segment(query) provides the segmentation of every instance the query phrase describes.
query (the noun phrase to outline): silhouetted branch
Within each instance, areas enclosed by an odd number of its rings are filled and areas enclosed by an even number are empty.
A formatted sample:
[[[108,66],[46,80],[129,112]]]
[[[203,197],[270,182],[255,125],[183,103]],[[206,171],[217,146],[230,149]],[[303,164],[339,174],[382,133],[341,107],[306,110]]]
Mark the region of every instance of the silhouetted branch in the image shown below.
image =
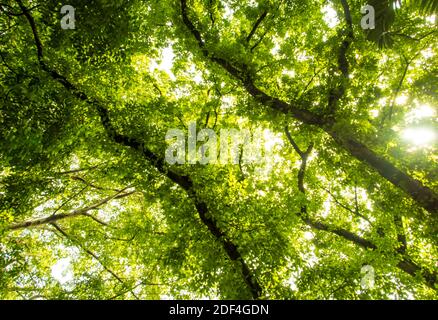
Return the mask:
[[[266,17],[268,13],[268,12],[266,9],[260,16],[255,23],[252,28],[250,32],[246,38],[246,42],[249,43],[252,37],[256,32],[258,28],[262,22]]]

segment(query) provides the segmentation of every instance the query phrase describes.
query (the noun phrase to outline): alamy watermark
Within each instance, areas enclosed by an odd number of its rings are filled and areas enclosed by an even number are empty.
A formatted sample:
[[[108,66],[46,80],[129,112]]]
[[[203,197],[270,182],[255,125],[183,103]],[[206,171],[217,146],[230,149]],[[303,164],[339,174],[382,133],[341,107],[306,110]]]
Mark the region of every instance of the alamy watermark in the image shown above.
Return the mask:
[[[369,5],[366,5],[361,8],[361,13],[364,15],[361,20],[361,25],[362,29],[366,30],[371,29],[375,29],[375,9],[373,6]]]
[[[63,5],[60,12],[64,15],[61,19],[61,28],[65,30],[68,29],[75,29],[75,9],[73,6],[69,5]]]
[[[251,132],[246,129],[242,130],[234,129],[220,129],[218,135],[213,129],[205,128],[197,130],[196,122],[190,122],[186,133],[180,129],[171,129],[167,131],[166,136],[167,148],[165,152],[165,159],[167,163],[171,165],[176,164],[221,164],[260,163],[266,163],[265,159],[271,158],[272,147],[266,145],[267,140],[264,135],[264,131],[260,129]]]
[[[70,29],[75,29],[76,25],[75,24],[76,20],[75,19],[75,8],[71,5],[63,5],[61,9],[61,14],[65,15],[61,19],[61,28],[65,30]],[[371,5],[367,4],[361,8],[361,13],[364,15],[361,20],[360,24],[362,29],[366,30],[371,29],[375,29],[375,8]]]

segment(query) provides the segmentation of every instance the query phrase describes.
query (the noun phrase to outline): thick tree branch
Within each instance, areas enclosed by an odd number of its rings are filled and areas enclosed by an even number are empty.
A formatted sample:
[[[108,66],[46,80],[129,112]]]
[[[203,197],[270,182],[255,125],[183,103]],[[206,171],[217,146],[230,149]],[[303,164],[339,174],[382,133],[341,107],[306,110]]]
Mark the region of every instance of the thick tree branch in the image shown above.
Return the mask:
[[[296,214],[302,219],[302,221],[312,228],[317,230],[329,232],[341,237],[346,240],[364,249],[377,250],[378,248],[374,243],[349,231],[345,229],[317,221],[309,217],[307,209],[307,205],[302,205],[300,213]],[[425,280],[426,285],[435,290],[436,290],[435,285],[437,284],[438,272],[430,272],[414,263],[403,251],[397,250],[397,253],[403,253],[402,260],[398,262],[397,267],[403,271],[414,277],[419,273]],[[306,152],[302,152],[301,150],[288,133],[289,139],[294,149],[301,156],[301,162],[300,171],[298,175],[298,188],[305,196],[306,192],[304,185],[304,179],[307,163],[307,158],[312,149],[312,143],[308,148]]]
[[[41,41],[39,37],[34,19],[26,10],[21,0],[16,0],[28,21],[31,27],[37,49],[37,55],[40,66],[45,71],[55,80],[64,86],[72,95],[94,107],[97,111],[100,117],[101,124],[112,141],[123,146],[131,148],[139,153],[162,174],[166,176],[175,183],[185,190],[187,194],[193,201],[199,215],[200,219],[210,232],[222,246],[230,260],[240,263],[242,276],[245,283],[250,291],[253,298],[256,299],[261,296],[262,290],[256,278],[249,268],[239,251],[237,245],[232,242],[218,226],[217,222],[208,210],[207,204],[198,197],[192,181],[189,176],[181,175],[166,167],[164,158],[156,154],[151,150],[140,140],[126,136],[117,132],[112,123],[110,118],[108,109],[96,100],[89,97],[56,71],[51,69],[44,61],[43,48]],[[203,48],[204,44],[199,33],[187,18],[186,23],[192,29],[200,47]],[[207,54],[207,50],[203,51]]]
[[[366,146],[354,138],[351,133],[343,127],[336,126],[335,120],[325,118],[313,112],[309,111],[310,106],[302,106],[291,104],[269,95],[257,87],[248,71],[250,67],[244,64],[240,64],[240,68],[236,68],[231,62],[221,57],[217,57],[214,52],[211,52],[207,49],[200,33],[195,27],[188,16],[187,0],[180,0],[181,4],[182,18],[184,23],[197,42],[204,56],[212,62],[216,63],[237,79],[241,81],[246,90],[256,101],[277,111],[290,115],[297,120],[309,125],[313,125],[319,127],[332,137],[336,143],[347,151],[355,158],[373,168],[384,178],[402,190],[414,200],[422,207],[431,213],[434,220],[438,219],[438,195],[431,189],[423,185],[420,181],[413,178],[397,168],[397,167],[387,160],[375,153]]]
[[[201,220],[211,233],[221,244],[231,261],[239,261],[241,267],[241,271],[245,282],[251,292],[253,298],[256,299],[260,297],[262,290],[257,280],[248,267],[239,251],[238,247],[226,237],[225,233],[219,228],[216,221],[208,211],[207,204],[198,197],[191,179],[187,176],[183,176],[165,168],[164,159],[158,157],[148,150],[144,148],[140,142],[134,139],[118,134],[113,128],[110,120],[108,116],[108,111],[104,108],[100,108],[101,120],[109,136],[116,142],[122,145],[130,147],[143,153],[147,159],[151,159],[153,164],[158,170],[180,186],[186,191],[189,197],[193,200],[198,213]]]
[[[298,187],[300,191],[304,194],[305,194],[304,180],[305,172],[307,164],[308,157],[312,151],[313,149],[313,143],[311,143],[308,147],[306,151],[302,151],[292,137],[289,131],[287,126],[286,125],[285,130],[285,131],[289,141],[293,147],[294,149],[299,155],[302,161],[301,162],[300,168],[298,174]]]
[[[345,229],[336,227],[317,221],[313,220],[313,219],[304,217],[303,220],[306,224],[313,228],[317,230],[330,232],[343,238],[348,241],[353,243],[365,249],[370,249],[374,250],[378,248],[372,243],[372,242],[361,237]],[[302,208],[303,213],[307,213],[307,207],[304,211]]]

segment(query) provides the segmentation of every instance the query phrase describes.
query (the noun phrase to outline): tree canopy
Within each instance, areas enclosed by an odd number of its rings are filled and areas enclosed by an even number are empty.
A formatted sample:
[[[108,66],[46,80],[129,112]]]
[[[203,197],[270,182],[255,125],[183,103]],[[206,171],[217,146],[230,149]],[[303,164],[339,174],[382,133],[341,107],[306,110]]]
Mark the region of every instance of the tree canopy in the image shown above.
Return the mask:
[[[257,1],[217,0],[73,0],[68,3],[56,0],[1,0],[0,13],[0,299],[158,299],[162,298],[282,299],[437,299],[438,251],[437,89],[436,0],[410,1],[368,1],[375,9],[375,29],[364,30],[361,26],[363,0],[261,0]],[[177,128],[187,135],[182,147],[186,151],[192,125],[217,134],[217,141],[224,130],[246,131],[250,138],[238,146],[237,162],[170,163],[165,159],[170,143],[166,133]],[[60,23],[67,13],[60,8],[71,5],[70,29]],[[261,148],[261,161],[248,161]],[[205,140],[194,145],[201,149]]]

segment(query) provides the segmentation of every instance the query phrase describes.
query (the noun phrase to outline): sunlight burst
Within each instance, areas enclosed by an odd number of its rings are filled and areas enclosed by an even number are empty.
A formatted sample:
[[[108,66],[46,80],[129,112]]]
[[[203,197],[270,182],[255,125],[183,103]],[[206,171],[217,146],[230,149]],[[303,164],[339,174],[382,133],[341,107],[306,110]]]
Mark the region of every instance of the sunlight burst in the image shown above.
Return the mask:
[[[321,10],[323,14],[323,18],[325,22],[330,28],[334,28],[335,27],[339,24],[339,20],[337,16],[336,10],[331,6],[329,5],[327,5]]]
[[[435,140],[436,136],[434,131],[428,128],[406,128],[402,133],[402,135],[403,139],[409,142],[418,146],[425,146],[429,145]]]

